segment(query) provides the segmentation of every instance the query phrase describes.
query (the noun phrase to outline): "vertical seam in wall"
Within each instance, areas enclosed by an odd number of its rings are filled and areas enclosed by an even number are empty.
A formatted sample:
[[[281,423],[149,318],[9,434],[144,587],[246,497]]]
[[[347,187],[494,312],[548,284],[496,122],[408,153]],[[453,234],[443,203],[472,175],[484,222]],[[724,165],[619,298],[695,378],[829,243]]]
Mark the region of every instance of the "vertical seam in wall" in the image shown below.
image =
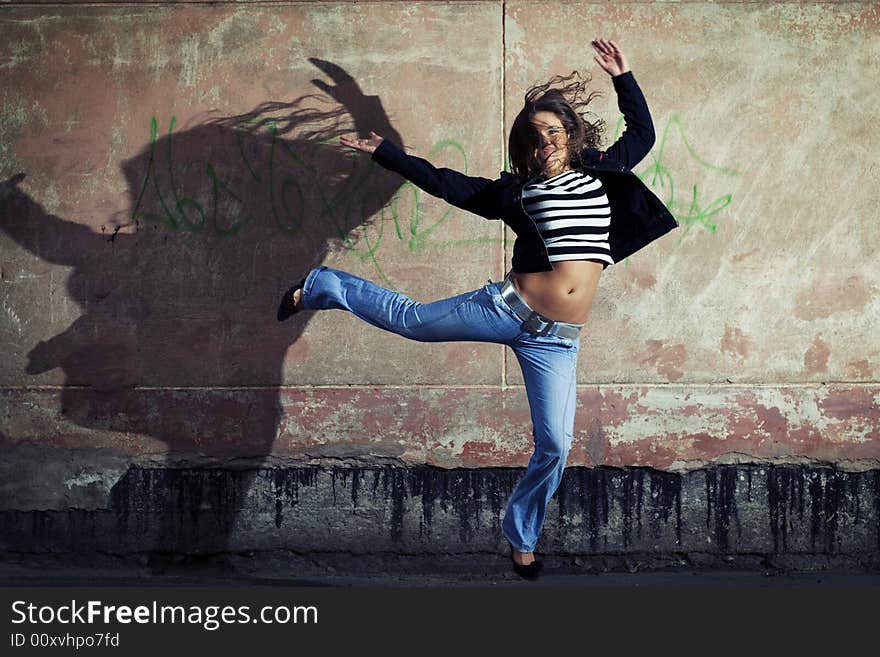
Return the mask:
[[[501,111],[499,131],[500,137],[502,158],[499,170],[503,171],[506,154],[506,148],[504,136],[505,105],[506,89],[506,0],[501,0],[501,68],[500,101]],[[508,384],[506,362],[507,364],[507,350],[503,344],[501,350],[501,390],[505,390]],[[507,246],[507,231],[505,223],[500,221],[501,241],[502,249],[500,257],[501,261],[500,271],[503,273]]]
[[[500,102],[501,108],[500,125],[499,129],[500,135],[502,159],[499,170],[503,171],[505,167],[506,153],[505,126],[506,106],[505,107],[506,92],[506,0],[501,0],[501,51],[502,55],[501,68]],[[507,246],[507,228],[503,221],[500,221],[501,240],[502,246],[500,271],[504,272]],[[507,350],[503,344],[501,350],[501,386],[502,392],[508,385],[506,364],[507,360]]]

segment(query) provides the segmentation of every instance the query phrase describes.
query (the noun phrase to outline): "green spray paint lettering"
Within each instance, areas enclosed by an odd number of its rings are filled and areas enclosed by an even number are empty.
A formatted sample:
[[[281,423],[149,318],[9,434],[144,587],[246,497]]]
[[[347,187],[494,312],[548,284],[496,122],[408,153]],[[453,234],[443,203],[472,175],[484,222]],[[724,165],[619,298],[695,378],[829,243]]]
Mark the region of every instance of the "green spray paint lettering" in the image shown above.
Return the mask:
[[[699,225],[713,233],[717,231],[716,216],[732,202],[732,194],[723,194],[705,204],[699,198],[699,189],[697,184],[690,185],[690,194],[684,199],[676,196],[676,182],[671,170],[664,164],[663,159],[670,133],[673,129],[677,130],[690,156],[704,169],[727,176],[736,176],[740,174],[735,170],[711,164],[699,156],[686,137],[681,117],[677,114],[673,114],[666,123],[658,147],[650,152],[651,163],[646,170],[637,174],[644,182],[655,189],[659,188],[667,191],[666,205],[675,218],[684,228],[679,237],[679,244],[693,226]],[[624,122],[622,117],[618,122],[615,137],[615,141],[621,132]]]
[[[371,262],[385,285],[390,287],[394,287],[382,268],[376,256],[385,234],[385,225],[390,221],[393,226],[396,239],[405,243],[408,249],[413,252],[420,252],[430,248],[434,250],[470,244],[480,244],[501,243],[501,239],[439,240],[427,240],[437,229],[448,220],[453,210],[451,206],[447,205],[439,218],[426,226],[421,222],[424,216],[421,204],[421,190],[411,182],[405,182],[396,192],[389,203],[380,210],[379,220],[374,226],[364,223],[362,229],[364,249],[356,248],[351,249],[363,260]],[[451,139],[445,139],[437,142],[431,149],[428,156],[432,160],[445,151],[450,150],[462,158],[458,170],[467,175],[468,165],[465,150],[459,142]],[[404,199],[411,200],[409,216],[404,218],[401,214],[401,206]]]
[[[343,159],[349,168],[335,177],[339,182],[334,186],[324,185],[316,168],[304,153],[283,137],[274,120],[262,118],[256,127],[270,136],[268,154],[263,163],[248,155],[246,137],[254,119],[245,117],[235,123],[236,153],[248,182],[264,190],[275,230],[284,237],[303,235],[303,220],[307,211],[316,212],[319,221],[332,226],[342,246],[363,261],[371,263],[384,283],[392,286],[380,263],[379,251],[387,234],[386,223],[393,224],[393,237],[413,252],[470,244],[501,243],[499,239],[446,240],[431,239],[451,215],[452,208],[447,206],[436,219],[431,220],[422,205],[422,190],[408,181],[398,187],[388,202],[378,197],[371,181],[380,168],[368,158],[352,157]],[[167,185],[171,191],[163,190],[157,173],[158,119],[152,116],[146,171],[130,218],[162,223],[171,229],[195,232],[209,231],[221,237],[232,237],[254,222],[254,216],[238,213],[219,213],[220,203],[233,204],[244,210],[247,195],[222,178],[215,162],[207,162],[204,171],[210,202],[204,205],[180,192],[175,176],[173,140],[176,117],[172,117],[169,123],[164,154],[167,159]],[[466,175],[468,166],[464,147],[453,139],[442,139],[432,146],[429,157],[451,152],[461,160],[460,169]],[[151,184],[161,212],[153,213],[144,210],[144,196]],[[338,145],[338,138],[315,141],[316,146]],[[234,220],[224,221],[221,214],[233,216]],[[306,193],[310,194],[311,205],[307,202]]]

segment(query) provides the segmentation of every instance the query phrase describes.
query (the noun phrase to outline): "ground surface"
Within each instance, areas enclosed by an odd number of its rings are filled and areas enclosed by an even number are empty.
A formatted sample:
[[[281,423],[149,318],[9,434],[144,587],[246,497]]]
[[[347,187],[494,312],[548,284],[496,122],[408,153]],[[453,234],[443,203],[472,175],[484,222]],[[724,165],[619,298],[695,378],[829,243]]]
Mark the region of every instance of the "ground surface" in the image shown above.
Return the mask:
[[[764,558],[709,559],[679,558],[667,560],[627,558],[588,558],[552,555],[545,558],[545,567],[538,581],[524,581],[512,572],[506,555],[480,554],[433,556],[393,555],[299,555],[281,554],[199,558],[172,556],[130,558],[59,555],[8,557],[0,563],[0,586],[217,586],[240,585],[346,587],[499,587],[522,586],[577,587],[851,587],[880,589],[880,569],[843,560],[811,561],[807,570],[803,562],[771,562]]]

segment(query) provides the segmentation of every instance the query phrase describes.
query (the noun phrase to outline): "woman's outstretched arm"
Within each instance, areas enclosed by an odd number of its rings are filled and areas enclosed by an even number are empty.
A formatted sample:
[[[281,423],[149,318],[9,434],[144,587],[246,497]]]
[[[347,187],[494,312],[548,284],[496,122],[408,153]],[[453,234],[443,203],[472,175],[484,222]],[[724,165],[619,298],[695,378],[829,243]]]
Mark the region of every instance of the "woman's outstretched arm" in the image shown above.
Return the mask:
[[[500,215],[500,209],[497,204],[495,195],[488,192],[495,181],[487,178],[468,176],[452,169],[436,167],[425,159],[407,154],[400,148],[371,131],[367,138],[352,138],[344,136],[339,138],[343,145],[371,155],[374,160],[383,167],[399,174],[429,194],[443,199],[450,204],[489,219],[497,219]]]
[[[617,95],[619,109],[624,116],[626,128],[618,140],[605,151],[605,156],[622,163],[630,169],[637,165],[649,152],[655,141],[655,131],[647,103],[628,65],[626,56],[613,40],[597,39],[591,43],[596,52],[594,59],[610,75]]]

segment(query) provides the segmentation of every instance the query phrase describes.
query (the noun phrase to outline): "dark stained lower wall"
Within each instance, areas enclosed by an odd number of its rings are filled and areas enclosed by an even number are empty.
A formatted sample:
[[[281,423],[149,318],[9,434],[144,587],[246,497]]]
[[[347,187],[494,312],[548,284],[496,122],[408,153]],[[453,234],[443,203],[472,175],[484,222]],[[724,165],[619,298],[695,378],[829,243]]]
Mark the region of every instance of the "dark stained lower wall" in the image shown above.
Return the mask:
[[[502,552],[507,548],[499,527],[505,503],[523,470],[507,468],[446,470],[428,467],[306,467],[251,470],[131,468],[112,489],[110,508],[92,510],[0,511],[0,550],[8,555],[79,553],[127,556],[156,552],[197,555],[265,552],[423,555],[453,553]],[[880,567],[880,471],[846,472],[830,468],[786,466],[717,466],[682,474],[639,468],[569,468],[549,510],[539,551],[559,555],[711,556],[748,555],[795,558],[796,566],[806,568],[832,555],[869,569]]]

